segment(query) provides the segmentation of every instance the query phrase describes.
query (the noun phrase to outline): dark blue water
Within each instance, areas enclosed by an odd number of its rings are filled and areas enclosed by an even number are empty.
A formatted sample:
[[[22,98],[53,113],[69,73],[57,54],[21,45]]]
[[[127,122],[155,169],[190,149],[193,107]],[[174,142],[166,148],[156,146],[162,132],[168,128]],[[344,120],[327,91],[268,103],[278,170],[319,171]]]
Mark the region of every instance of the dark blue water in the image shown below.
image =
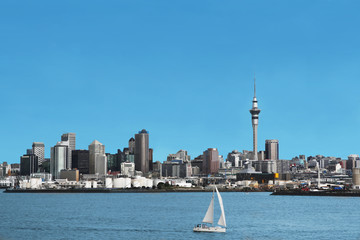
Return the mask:
[[[336,197],[271,196],[267,193],[222,193],[228,226],[227,233],[193,233],[192,229],[194,225],[200,222],[204,216],[211,198],[211,193],[158,193],[144,194],[140,193],[88,194],[7,194],[0,192],[0,239],[169,239],[314,239],[360,239],[360,198]],[[217,220],[219,214],[216,210],[215,215]]]

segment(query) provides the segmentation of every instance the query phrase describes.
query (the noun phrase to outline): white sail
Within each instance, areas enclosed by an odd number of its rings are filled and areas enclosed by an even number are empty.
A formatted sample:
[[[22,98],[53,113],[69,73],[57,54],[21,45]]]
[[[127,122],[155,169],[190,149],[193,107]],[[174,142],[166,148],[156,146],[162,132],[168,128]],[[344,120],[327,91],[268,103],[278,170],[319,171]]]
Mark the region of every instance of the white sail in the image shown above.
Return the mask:
[[[213,224],[214,212],[214,192],[209,206],[205,216],[202,222],[206,223],[210,223]]]
[[[216,185],[215,187],[217,194],[218,199],[221,211],[221,215],[219,219],[218,224],[219,225],[226,227],[225,213],[224,210],[222,198],[217,188],[216,189]]]

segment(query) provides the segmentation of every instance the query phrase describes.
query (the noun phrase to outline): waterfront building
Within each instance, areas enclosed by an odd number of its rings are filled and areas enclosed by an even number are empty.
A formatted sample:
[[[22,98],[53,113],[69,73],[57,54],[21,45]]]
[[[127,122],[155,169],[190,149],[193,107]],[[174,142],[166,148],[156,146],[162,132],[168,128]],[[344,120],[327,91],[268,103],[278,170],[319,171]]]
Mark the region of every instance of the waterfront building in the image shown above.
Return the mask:
[[[255,77],[254,80],[254,95],[252,103],[252,109],[250,109],[250,111],[252,118],[253,136],[253,147],[254,159],[252,159],[256,161],[258,160],[257,149],[257,136],[258,122],[259,114],[261,110],[258,108],[258,104],[256,96],[256,86]]]
[[[72,168],[74,169],[78,169],[80,174],[89,174],[89,150],[73,150],[72,153]]]
[[[5,167],[4,166],[4,163],[3,163],[1,164],[0,165],[0,177],[5,177],[6,175],[6,167]],[[4,169],[5,168],[5,171],[4,170]]]
[[[265,143],[265,159],[268,160],[279,160],[279,141],[274,139],[270,140],[266,140]]]
[[[105,175],[107,172],[107,158],[105,154],[105,146],[95,139],[89,146],[89,174],[99,174],[99,176]]]
[[[52,179],[52,177],[50,173],[44,172],[38,172],[36,173],[32,173],[30,176],[30,178],[41,178],[44,182],[51,181]]]
[[[11,174],[12,175],[16,175],[20,173],[20,164],[18,163],[13,163],[15,164],[10,164]]]
[[[45,146],[43,142],[33,142],[32,146],[32,150],[33,154],[35,154],[38,158],[38,163],[39,167],[44,161]]]
[[[203,152],[203,174],[213,174],[218,173],[219,168],[220,164],[219,156],[218,151],[216,148],[209,148]]]
[[[76,149],[76,134],[74,133],[66,133],[61,136],[61,141],[67,141],[69,142],[68,153],[67,168],[71,169],[72,167],[72,151]]]
[[[55,179],[58,179],[60,176],[60,171],[64,169],[67,169],[68,158],[69,150],[68,152],[69,146],[69,142],[67,141],[59,141],[55,146],[51,148],[50,167],[50,172]]]
[[[67,170],[64,169],[60,171],[60,177],[58,178],[63,179],[67,179],[69,181],[74,181],[78,182],[79,180],[79,170],[75,169],[69,170],[71,169]]]
[[[10,165],[6,162],[2,162],[4,163],[0,164],[0,177],[4,177],[8,175],[9,171],[11,172],[11,165]]]
[[[20,157],[20,175],[25,176],[31,176],[29,175],[38,171],[38,157],[34,154],[26,154]]]
[[[130,177],[134,176],[135,172],[135,164],[132,162],[122,162],[121,165],[121,175],[124,175]]]
[[[144,129],[137,134],[135,134],[135,162],[135,167],[136,171],[140,171],[144,174],[148,173],[149,171],[149,136],[148,132]]]

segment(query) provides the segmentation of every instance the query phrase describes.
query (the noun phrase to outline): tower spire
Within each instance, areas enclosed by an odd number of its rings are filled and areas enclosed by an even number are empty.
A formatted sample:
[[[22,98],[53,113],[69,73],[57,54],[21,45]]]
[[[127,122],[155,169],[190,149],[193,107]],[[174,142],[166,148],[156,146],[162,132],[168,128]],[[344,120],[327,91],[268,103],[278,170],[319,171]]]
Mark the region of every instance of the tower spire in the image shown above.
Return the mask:
[[[256,77],[254,72],[254,98],[256,98]]]
[[[258,107],[258,103],[256,97],[256,81],[255,72],[254,75],[254,96],[253,100],[252,109],[250,109],[250,112],[252,116],[253,135],[253,148],[254,160],[256,161],[258,160],[257,151],[257,131],[259,114],[261,110]]]

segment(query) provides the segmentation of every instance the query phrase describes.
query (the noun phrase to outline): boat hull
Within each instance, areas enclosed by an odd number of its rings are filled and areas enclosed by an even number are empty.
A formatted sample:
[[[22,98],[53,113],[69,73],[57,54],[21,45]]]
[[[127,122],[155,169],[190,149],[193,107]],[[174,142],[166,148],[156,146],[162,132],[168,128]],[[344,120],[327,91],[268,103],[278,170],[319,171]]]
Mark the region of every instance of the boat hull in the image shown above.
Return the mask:
[[[193,231],[196,232],[217,232],[222,233],[226,232],[226,228],[218,227],[194,227]]]

